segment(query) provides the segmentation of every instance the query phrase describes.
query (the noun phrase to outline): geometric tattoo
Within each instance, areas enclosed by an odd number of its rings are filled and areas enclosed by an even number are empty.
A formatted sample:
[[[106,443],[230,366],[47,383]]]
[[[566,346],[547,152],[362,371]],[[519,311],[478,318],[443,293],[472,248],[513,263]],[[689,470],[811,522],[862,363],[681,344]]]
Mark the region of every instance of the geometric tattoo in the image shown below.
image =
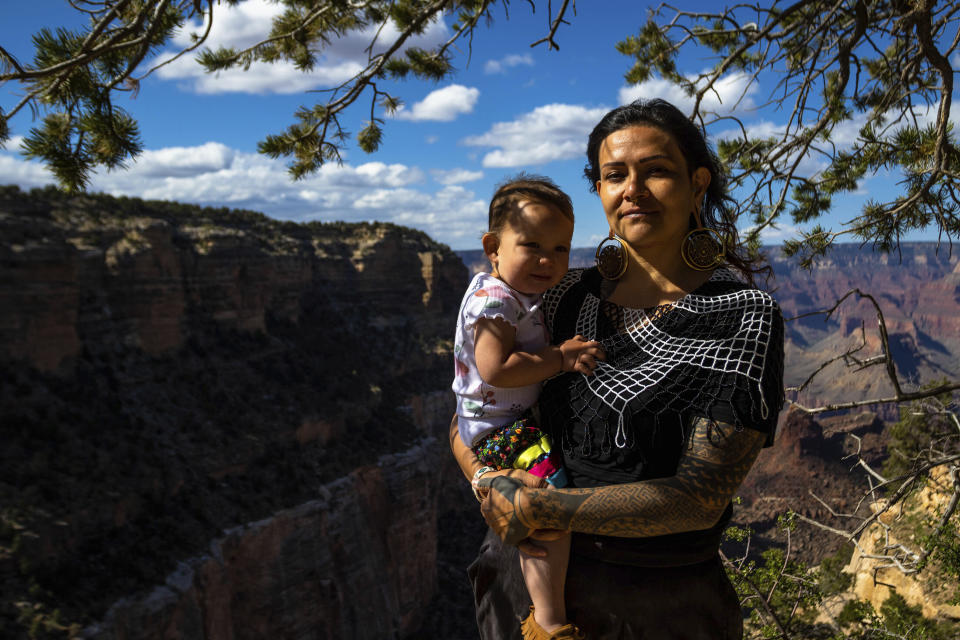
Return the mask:
[[[487,522],[505,542],[516,544],[535,529],[554,529],[623,537],[648,537],[708,528],[716,524],[754,463],[767,435],[757,431],[701,418],[695,422],[691,438],[679,461],[676,476],[593,488],[551,490],[524,488],[517,480],[503,476],[492,479],[489,499],[485,500],[482,509]]]

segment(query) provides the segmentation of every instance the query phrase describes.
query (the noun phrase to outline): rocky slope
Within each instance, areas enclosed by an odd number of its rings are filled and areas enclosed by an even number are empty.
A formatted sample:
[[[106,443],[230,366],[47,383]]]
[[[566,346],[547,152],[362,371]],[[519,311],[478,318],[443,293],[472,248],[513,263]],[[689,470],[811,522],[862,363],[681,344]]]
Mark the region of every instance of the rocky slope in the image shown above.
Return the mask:
[[[763,450],[739,491],[742,502],[735,510],[734,523],[752,529],[755,533],[753,544],[761,548],[785,544],[785,538],[776,526],[778,517],[792,511],[831,527],[847,528],[851,520],[834,514],[866,517],[869,501],[859,502],[870,487],[863,469],[856,466],[856,452],[868,464],[875,466],[885,457],[884,423],[872,412],[817,419],[797,410],[787,410],[781,417],[777,438],[774,446]],[[791,552],[813,566],[838,550],[844,540],[840,536],[800,521],[791,534]]]
[[[935,555],[922,572],[911,574],[900,570],[882,557],[889,554],[891,549],[902,543],[916,552],[921,544],[916,538],[915,528],[921,521],[929,531],[933,520],[946,509],[955,489],[948,468],[941,467],[933,470],[927,483],[908,500],[902,510],[885,514],[862,534],[859,541],[861,548],[855,549],[845,571],[853,575],[852,594],[858,598],[870,602],[877,611],[886,599],[894,592],[903,597],[909,605],[921,607],[924,617],[960,621],[960,606],[956,602],[960,588],[955,582],[939,580],[945,575],[940,569],[938,560]]]
[[[448,389],[449,333],[468,273],[454,254],[418,232],[389,225],[296,224],[273,221],[259,214],[39,190],[27,194],[9,186],[0,190],[0,535],[0,637],[66,637],[70,628],[102,629],[103,637],[162,637],[162,629],[182,631],[181,637],[266,637],[305,625],[327,637],[406,637],[425,625],[436,590],[438,496],[449,466],[444,433],[453,407]]]
[[[407,635],[421,627],[437,586],[435,537],[424,532],[435,531],[439,475],[422,463],[437,456],[431,441],[396,455],[390,454],[318,489],[319,498],[253,523],[231,529],[212,542],[207,554],[179,563],[163,584],[138,597],[127,597],[111,607],[103,621],[83,631],[84,638],[177,638],[185,640],[211,638],[350,638],[375,640]]]

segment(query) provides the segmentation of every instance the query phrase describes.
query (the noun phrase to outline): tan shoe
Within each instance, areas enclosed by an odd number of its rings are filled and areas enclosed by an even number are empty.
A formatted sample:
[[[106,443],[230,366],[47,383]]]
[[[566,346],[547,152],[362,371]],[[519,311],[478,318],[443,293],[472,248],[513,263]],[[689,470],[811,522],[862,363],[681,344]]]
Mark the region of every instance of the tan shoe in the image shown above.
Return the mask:
[[[522,621],[521,626],[522,636],[524,640],[585,640],[586,638],[582,631],[573,623],[569,623],[560,627],[552,632],[548,632],[541,627],[536,621],[534,617],[534,607],[531,605],[529,615]]]

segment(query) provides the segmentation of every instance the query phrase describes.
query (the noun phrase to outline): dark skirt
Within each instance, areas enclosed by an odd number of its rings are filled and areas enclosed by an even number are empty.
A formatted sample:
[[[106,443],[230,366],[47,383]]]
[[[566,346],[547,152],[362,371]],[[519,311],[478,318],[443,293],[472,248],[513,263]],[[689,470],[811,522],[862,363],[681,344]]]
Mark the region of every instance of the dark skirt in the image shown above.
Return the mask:
[[[614,564],[571,553],[565,592],[568,618],[579,626],[590,640],[736,640],[742,637],[742,616],[737,596],[727,577],[718,555],[695,564],[670,567],[643,567]],[[521,640],[520,620],[527,615],[531,603],[523,582],[516,548],[502,545],[492,531],[488,531],[477,558],[467,569],[474,591],[478,626],[482,640]]]

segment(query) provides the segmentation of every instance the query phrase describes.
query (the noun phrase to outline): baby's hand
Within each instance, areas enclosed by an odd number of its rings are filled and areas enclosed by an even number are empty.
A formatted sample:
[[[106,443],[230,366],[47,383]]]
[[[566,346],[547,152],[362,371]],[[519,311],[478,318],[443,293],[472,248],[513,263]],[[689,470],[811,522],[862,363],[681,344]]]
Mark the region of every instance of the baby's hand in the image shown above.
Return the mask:
[[[588,376],[592,374],[597,365],[597,361],[605,359],[605,354],[600,343],[596,341],[586,341],[583,336],[578,335],[559,345],[562,361],[561,365],[562,371],[575,371]]]

